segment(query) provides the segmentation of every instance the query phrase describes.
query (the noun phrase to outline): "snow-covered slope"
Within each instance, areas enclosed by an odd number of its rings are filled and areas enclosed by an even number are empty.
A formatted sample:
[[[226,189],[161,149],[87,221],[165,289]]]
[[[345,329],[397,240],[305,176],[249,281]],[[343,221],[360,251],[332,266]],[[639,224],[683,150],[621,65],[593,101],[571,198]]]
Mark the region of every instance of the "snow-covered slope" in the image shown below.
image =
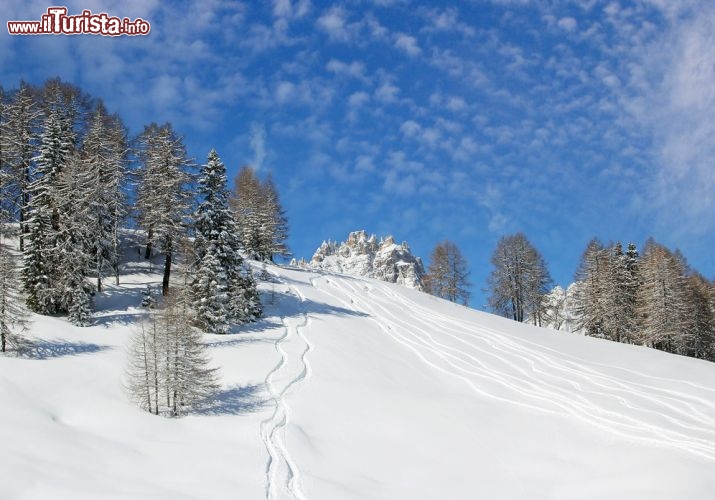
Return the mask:
[[[347,240],[341,243],[329,241],[324,241],[314,254],[309,264],[312,269],[345,274],[360,277],[369,277],[419,290],[423,287],[422,277],[425,273],[423,264],[420,258],[413,255],[407,243],[396,244],[392,236],[379,239],[374,235],[369,236],[362,230],[349,233]]]
[[[715,483],[715,364],[651,350],[522,325],[455,305],[409,289],[376,280],[269,267],[277,283],[263,283],[268,317],[234,335],[205,337],[215,365],[222,367],[223,392],[213,410],[174,420],[151,416],[133,407],[121,391],[125,348],[146,282],[158,283],[160,277],[139,264],[128,265],[122,284],[100,295],[97,326],[82,329],[69,326],[63,319],[35,317],[34,335],[44,340],[44,359],[0,358],[0,498],[41,499],[151,498],[156,499],[490,499],[712,499]]]

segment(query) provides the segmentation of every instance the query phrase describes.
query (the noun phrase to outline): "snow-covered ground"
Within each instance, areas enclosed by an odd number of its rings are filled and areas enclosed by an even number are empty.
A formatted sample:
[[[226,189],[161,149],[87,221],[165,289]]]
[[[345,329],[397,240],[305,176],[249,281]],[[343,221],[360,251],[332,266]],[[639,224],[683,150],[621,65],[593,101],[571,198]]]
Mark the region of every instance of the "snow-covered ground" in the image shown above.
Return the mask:
[[[159,284],[160,277],[140,264],[128,264],[120,286],[110,286],[98,297],[97,325],[87,328],[71,327],[64,319],[34,316],[33,335],[41,340],[43,359],[0,358],[0,499],[50,499],[146,498],[159,499],[491,499],[712,499],[715,491],[715,364],[632,346],[526,326],[455,305],[406,288],[374,280],[268,266],[277,283],[264,283],[267,318],[228,336],[207,335],[206,340],[215,365],[221,368],[223,391],[213,409],[179,419],[160,418],[134,408],[121,389],[127,342],[146,283]]]

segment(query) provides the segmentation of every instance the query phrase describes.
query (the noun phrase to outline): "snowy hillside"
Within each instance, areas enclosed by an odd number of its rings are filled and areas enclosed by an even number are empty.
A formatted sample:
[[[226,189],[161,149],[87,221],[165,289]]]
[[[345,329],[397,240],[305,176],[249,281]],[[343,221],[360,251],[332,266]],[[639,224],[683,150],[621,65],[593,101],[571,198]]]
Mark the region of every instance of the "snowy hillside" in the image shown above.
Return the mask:
[[[349,233],[347,240],[341,243],[330,241],[324,241],[314,254],[309,264],[312,269],[345,274],[358,277],[369,277],[419,290],[423,287],[424,266],[420,258],[413,255],[407,243],[396,244],[392,235],[378,240],[375,235],[368,236],[366,232],[362,230]]]
[[[205,336],[214,364],[220,367],[223,387],[218,403],[209,411],[179,419],[158,418],[133,407],[122,390],[127,339],[141,310],[138,306],[146,283],[158,284],[161,277],[141,262],[126,265],[121,286],[109,285],[99,298],[96,325],[85,329],[69,326],[64,319],[34,316],[33,335],[41,340],[43,359],[0,358],[0,441],[1,499],[46,499],[148,498],[157,499],[413,499],[712,499],[715,487],[715,364],[642,348],[527,326],[458,306],[413,290],[376,280],[268,266],[276,282],[262,284],[268,317],[234,335]]]

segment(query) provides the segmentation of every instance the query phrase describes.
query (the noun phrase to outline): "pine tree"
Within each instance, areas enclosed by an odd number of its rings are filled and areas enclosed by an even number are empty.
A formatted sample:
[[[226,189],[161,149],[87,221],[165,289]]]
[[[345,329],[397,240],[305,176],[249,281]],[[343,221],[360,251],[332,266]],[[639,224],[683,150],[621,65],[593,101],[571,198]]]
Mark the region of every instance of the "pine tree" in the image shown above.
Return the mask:
[[[56,287],[60,292],[59,299],[59,312],[67,312],[69,321],[78,326],[88,326],[93,308],[93,299],[94,288],[87,280],[87,275],[92,266],[93,256],[87,251],[93,240],[92,231],[96,228],[91,224],[96,207],[93,202],[93,187],[85,169],[85,164],[77,153],[68,158],[63,171],[59,174],[55,189],[57,208],[60,215],[55,233],[55,246],[48,251],[51,262],[57,263],[54,274]]]
[[[576,329],[583,331],[586,335],[605,338],[605,325],[607,310],[604,299],[608,292],[607,274],[608,262],[608,252],[598,239],[593,239],[589,243],[582,256],[576,275],[576,282],[578,283],[576,301],[576,310],[578,319]]]
[[[468,289],[470,285],[468,278],[469,273],[466,262],[459,249],[453,242],[446,240],[437,245],[432,252],[427,274],[424,278],[426,292],[453,302],[460,302],[467,305],[470,294]]]
[[[233,195],[230,201],[238,226],[238,233],[242,247],[249,258],[257,258],[260,244],[260,198],[261,192],[260,181],[251,167],[242,167],[236,177]]]
[[[218,389],[217,370],[209,366],[209,360],[199,331],[191,326],[193,320],[189,302],[189,296],[181,288],[164,297],[164,308],[151,311],[148,320],[144,320],[131,338],[127,369],[127,391],[132,399],[142,408],[157,415],[162,413],[168,416],[179,416],[200,408],[210,400]]]
[[[712,284],[706,280],[703,276],[698,273],[694,272],[687,277],[687,282],[689,298],[688,303],[690,310],[690,314],[693,342],[690,351],[691,356],[703,359],[715,360],[715,311],[713,311],[713,305]]]
[[[236,280],[235,289],[239,291],[235,301],[235,316],[240,322],[245,323],[254,321],[261,317],[263,310],[259,292],[257,286],[256,280],[250,268],[244,264]]]
[[[108,117],[103,106],[99,103],[93,116],[83,147],[83,174],[86,179],[87,196],[90,201],[86,250],[94,259],[94,271],[97,276],[97,290],[101,291],[104,272],[105,268],[112,268],[118,285],[118,265],[120,256],[119,237],[119,227],[126,213],[126,203],[124,190],[127,156],[126,131],[117,117]]]
[[[24,254],[23,285],[27,295],[27,304],[33,311],[43,314],[49,314],[58,312],[62,290],[58,290],[55,275],[62,262],[57,261],[55,250],[58,246],[58,236],[59,212],[57,206],[57,180],[72,150],[71,141],[63,132],[58,111],[53,108],[45,121],[39,155],[36,159],[37,167],[36,179],[29,185],[28,190],[31,196],[27,209],[27,247]]]
[[[491,260],[494,268],[488,279],[491,292],[488,302],[492,310],[516,321],[523,322],[528,318],[538,318],[542,316],[545,305],[544,300],[551,279],[544,259],[522,232],[500,238]]]
[[[24,335],[27,328],[27,317],[20,304],[21,300],[18,295],[19,287],[17,276],[15,260],[3,242],[0,241],[0,352],[14,351],[21,354],[31,349],[31,344]]]
[[[190,165],[183,143],[168,123],[160,127],[153,124],[145,128],[140,138],[141,148],[138,153],[142,163],[142,167],[139,174],[140,180],[137,193],[136,207],[139,213],[139,225],[146,231],[147,239],[146,258],[150,257],[155,246],[164,256],[164,270],[162,284],[162,295],[168,295],[172,263],[178,242],[186,232],[186,218],[189,205],[187,186],[190,180],[188,169]]]
[[[277,190],[271,176],[261,182],[252,167],[243,167],[236,178],[234,192],[231,201],[237,223],[240,240],[243,248],[249,258],[265,261],[273,261],[276,256],[287,256],[291,254],[286,245],[288,234],[288,224],[286,216],[281,204]]]
[[[281,204],[278,192],[270,174],[260,186],[260,214],[259,243],[258,254],[259,260],[274,262],[275,256],[289,256],[290,252],[286,244],[288,236],[288,224],[284,209]]]
[[[1,124],[2,130],[0,134],[3,160],[3,168],[6,173],[2,188],[2,195],[7,211],[16,215],[20,225],[20,251],[25,250],[25,235],[30,231],[26,225],[29,207],[32,161],[35,153],[38,123],[40,115],[33,89],[26,82],[21,82],[19,90],[12,96],[4,110],[4,117]]]
[[[198,264],[192,285],[192,290],[197,306],[197,320],[199,325],[207,331],[213,333],[227,333],[232,319],[242,322],[255,320],[260,314],[260,300],[258,310],[252,306],[247,309],[246,296],[250,296],[250,289],[255,290],[256,286],[252,278],[242,274],[243,261],[239,253],[240,244],[236,236],[237,226],[229,205],[229,194],[226,187],[227,182],[225,166],[213,149],[209,154],[207,163],[201,167],[198,183],[200,200],[195,221],[196,236],[195,241],[195,252]]]
[[[147,318],[142,318],[137,328],[130,339],[126,372],[126,390],[131,399],[141,408],[158,416],[159,412],[160,386],[159,381],[162,377],[160,361],[162,359],[159,332],[159,315],[152,314]]]
[[[641,276],[642,281],[637,298],[638,312],[642,319],[639,339],[641,343],[658,349],[687,355],[694,342],[688,291],[686,275],[687,266],[681,256],[673,253],[650,238],[646,244],[640,264]]]
[[[209,367],[210,362],[203,343],[201,332],[195,328],[191,327],[191,312],[188,302],[190,294],[180,293],[168,298],[164,311],[164,325],[168,348],[167,405],[171,416],[178,416],[199,408],[204,404],[209,402],[218,389],[217,369]]]
[[[11,182],[11,175],[6,160],[6,156],[4,148],[5,141],[5,126],[6,116],[5,105],[6,107],[4,90],[0,85],[0,233],[6,233],[6,223],[10,221],[11,207],[8,203],[9,195],[9,191],[7,187]]]

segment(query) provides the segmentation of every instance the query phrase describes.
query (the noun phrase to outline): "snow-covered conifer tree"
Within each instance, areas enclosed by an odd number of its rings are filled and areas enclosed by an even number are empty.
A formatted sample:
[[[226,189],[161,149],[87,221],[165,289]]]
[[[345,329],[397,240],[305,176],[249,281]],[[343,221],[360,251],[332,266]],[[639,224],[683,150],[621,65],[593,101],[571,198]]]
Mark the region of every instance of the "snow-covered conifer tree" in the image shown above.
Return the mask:
[[[253,168],[245,166],[240,169],[235,181],[234,191],[231,200],[231,205],[234,212],[238,227],[238,233],[242,247],[249,258],[257,258],[258,248],[260,244],[260,214],[259,210],[260,200],[260,182]]]
[[[31,344],[23,334],[27,327],[27,317],[20,304],[21,300],[18,293],[20,289],[17,277],[15,260],[4,243],[0,240],[0,352],[12,351],[22,353],[29,349]]]
[[[42,135],[39,155],[36,159],[37,169],[35,180],[29,185],[30,200],[27,210],[27,243],[24,254],[23,285],[27,295],[27,304],[33,311],[44,314],[50,314],[58,311],[62,290],[58,289],[55,277],[61,263],[55,260],[58,243],[58,227],[60,216],[57,205],[57,181],[72,151],[71,139],[64,134],[57,108],[52,108],[46,119]]]
[[[68,158],[64,169],[59,175],[55,189],[56,193],[57,210],[60,214],[56,230],[55,245],[48,252],[51,262],[57,263],[54,273],[55,286],[60,292],[58,312],[68,312],[68,320],[78,326],[88,326],[93,308],[92,295],[95,289],[86,279],[94,261],[93,257],[87,250],[92,239],[94,209],[92,185],[85,169],[85,164],[77,153]]]
[[[201,332],[191,326],[193,319],[189,303],[191,299],[184,289],[178,287],[165,297],[163,307],[150,312],[148,320],[144,320],[131,338],[127,369],[127,391],[132,399],[144,409],[155,414],[163,413],[168,416],[178,416],[199,408],[210,400],[218,389],[217,370],[209,366],[209,361],[202,339]]]
[[[195,222],[196,236],[195,241],[196,269],[192,284],[192,290],[196,306],[198,324],[207,331],[213,333],[226,333],[232,319],[242,322],[254,320],[260,313],[260,307],[256,316],[254,308],[249,307],[251,314],[246,314],[246,287],[254,290],[256,286],[252,278],[242,275],[243,262],[239,252],[240,244],[236,236],[237,228],[233,213],[229,206],[229,194],[226,187],[227,181],[225,167],[215,150],[209,153],[207,164],[202,165],[198,181],[200,201],[196,214]]]
[[[20,224],[20,251],[25,249],[25,234],[29,231],[25,224],[27,220],[29,208],[32,160],[35,155],[38,123],[40,118],[40,112],[37,105],[33,89],[26,82],[21,82],[19,90],[14,93],[9,100],[4,110],[0,136],[3,160],[3,168],[6,174],[2,188],[2,196],[7,210],[15,215]]]
[[[154,247],[163,254],[165,259],[162,286],[162,295],[168,295],[172,262],[179,239],[186,233],[186,216],[189,204],[188,194],[186,186],[190,179],[187,169],[190,165],[183,142],[173,130],[170,124],[159,126],[153,124],[146,127],[140,138],[141,147],[138,153],[142,164],[139,174],[140,181],[138,186],[136,206],[139,213],[139,224],[147,233],[147,245],[146,258],[150,257]]]
[[[123,188],[126,171],[127,153],[126,134],[123,126],[117,117],[108,117],[105,108],[100,104],[93,115],[83,147],[83,175],[86,179],[87,196],[90,203],[88,214],[87,246],[86,251],[92,255],[94,271],[97,276],[97,288],[100,292],[105,269],[111,268],[118,283],[119,241],[119,227],[126,212],[125,194]]]

